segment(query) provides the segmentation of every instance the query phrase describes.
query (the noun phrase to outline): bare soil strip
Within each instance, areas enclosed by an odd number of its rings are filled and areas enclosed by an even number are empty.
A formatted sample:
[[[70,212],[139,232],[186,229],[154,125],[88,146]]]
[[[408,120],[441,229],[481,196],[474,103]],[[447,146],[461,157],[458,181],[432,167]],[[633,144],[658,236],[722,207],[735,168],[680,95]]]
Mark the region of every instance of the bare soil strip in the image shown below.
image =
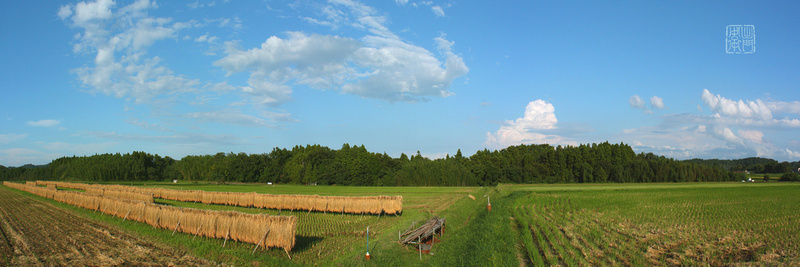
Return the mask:
[[[39,266],[60,265],[81,266],[136,265],[141,266],[164,265],[197,266],[214,264],[205,260],[196,258],[181,251],[147,241],[120,231],[108,225],[92,221],[45,202],[25,196],[5,186],[0,186],[0,249],[0,266]]]

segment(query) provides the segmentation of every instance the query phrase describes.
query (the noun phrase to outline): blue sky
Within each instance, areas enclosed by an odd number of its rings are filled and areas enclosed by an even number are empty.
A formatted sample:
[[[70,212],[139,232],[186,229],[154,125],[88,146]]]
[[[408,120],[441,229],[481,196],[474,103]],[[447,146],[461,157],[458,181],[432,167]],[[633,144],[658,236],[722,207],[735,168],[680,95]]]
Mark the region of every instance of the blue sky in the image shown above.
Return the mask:
[[[757,156],[793,161],[800,160],[800,49],[800,16],[797,2],[769,2],[652,1],[616,2],[519,1],[500,3],[489,1],[220,1],[99,1],[79,2],[47,1],[3,1],[0,5],[0,74],[0,165],[43,164],[62,156],[139,151],[174,157],[225,152],[265,153],[275,148],[317,143],[337,149],[345,142],[394,156],[417,153],[436,159],[461,149],[464,154],[524,143],[572,145],[609,141],[629,143],[635,150],[678,158],[739,158]],[[754,25],[755,53],[726,54],[727,25]]]

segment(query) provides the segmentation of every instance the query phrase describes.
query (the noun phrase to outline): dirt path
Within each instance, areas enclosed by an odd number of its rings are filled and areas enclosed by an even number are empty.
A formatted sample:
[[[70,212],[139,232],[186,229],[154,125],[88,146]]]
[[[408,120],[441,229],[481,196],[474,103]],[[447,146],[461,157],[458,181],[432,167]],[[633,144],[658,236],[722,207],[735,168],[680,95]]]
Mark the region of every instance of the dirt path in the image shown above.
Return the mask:
[[[142,265],[171,265],[190,266],[209,265],[213,263],[196,258],[174,249],[147,241],[120,231],[108,225],[91,221],[45,202],[25,196],[5,186],[0,186],[0,266],[36,266],[67,265],[73,266]]]

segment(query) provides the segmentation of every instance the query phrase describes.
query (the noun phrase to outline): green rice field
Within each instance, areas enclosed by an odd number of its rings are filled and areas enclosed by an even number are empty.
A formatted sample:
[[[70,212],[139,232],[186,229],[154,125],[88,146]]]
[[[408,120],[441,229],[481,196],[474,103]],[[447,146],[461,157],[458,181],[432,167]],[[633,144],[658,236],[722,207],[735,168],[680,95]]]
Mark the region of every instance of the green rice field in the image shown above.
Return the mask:
[[[188,190],[353,196],[374,195],[403,195],[403,211],[401,215],[369,215],[259,209],[156,199],[157,203],[182,207],[298,216],[296,241],[290,257],[281,249],[259,250],[252,254],[253,244],[229,242],[223,249],[223,240],[199,238],[128,221],[41,198],[83,216],[108,223],[122,230],[134,233],[214,262],[237,265],[328,265],[409,266],[423,265],[446,266],[588,266],[757,265],[800,265],[800,243],[800,183],[743,183],[728,183],[501,185],[494,187],[355,187],[246,184],[154,183],[132,185]],[[419,254],[413,247],[398,244],[398,233],[434,216],[447,218],[446,230],[439,243],[435,243],[430,254]],[[491,200],[492,210],[487,211],[485,195]],[[364,258],[368,248],[372,259],[368,261]],[[370,231],[367,249],[367,226]],[[23,193],[34,199],[39,196]]]

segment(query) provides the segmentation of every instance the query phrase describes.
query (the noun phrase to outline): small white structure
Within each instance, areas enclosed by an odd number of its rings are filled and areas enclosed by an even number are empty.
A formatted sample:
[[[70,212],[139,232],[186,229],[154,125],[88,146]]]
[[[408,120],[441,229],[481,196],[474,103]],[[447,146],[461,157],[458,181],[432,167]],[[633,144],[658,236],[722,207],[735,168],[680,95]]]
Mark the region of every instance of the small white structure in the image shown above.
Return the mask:
[[[172,181],[173,183],[177,183],[178,180],[177,179],[173,179]]]
[[[271,182],[267,182],[267,185],[271,185],[274,183]]]

